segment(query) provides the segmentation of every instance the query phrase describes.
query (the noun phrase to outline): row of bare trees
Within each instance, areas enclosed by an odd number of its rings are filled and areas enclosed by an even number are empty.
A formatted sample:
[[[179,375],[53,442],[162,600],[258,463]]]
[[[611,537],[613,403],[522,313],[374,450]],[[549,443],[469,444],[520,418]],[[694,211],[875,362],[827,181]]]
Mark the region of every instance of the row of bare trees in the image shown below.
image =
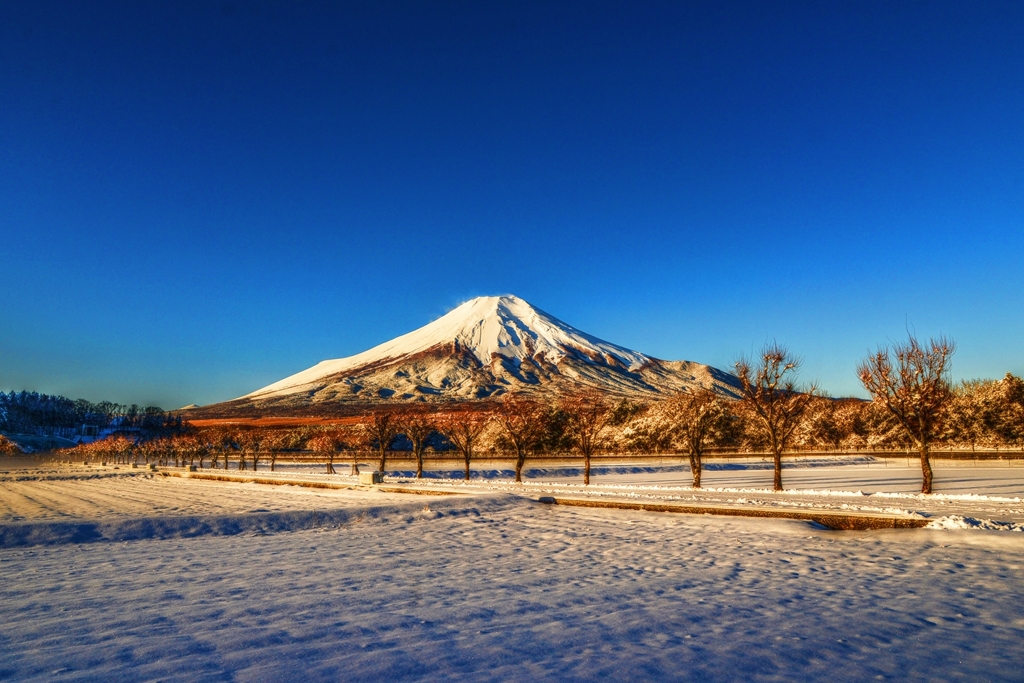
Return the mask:
[[[400,436],[408,442],[416,467],[416,478],[422,478],[427,449],[442,447],[456,450],[461,454],[465,479],[469,480],[472,462],[486,431],[491,430],[488,450],[500,450],[514,454],[516,482],[520,482],[527,457],[540,450],[575,448],[584,458],[584,481],[589,484],[592,456],[607,444],[607,426],[613,413],[611,404],[598,392],[585,392],[562,399],[557,405],[535,401],[513,394],[506,395],[490,412],[454,408],[442,413],[420,404],[398,413],[385,410],[372,411],[359,425],[277,429],[237,428],[191,429],[171,437],[142,441],[119,436],[82,447],[75,454],[118,463],[143,462],[177,466],[194,465],[227,468],[233,460],[238,470],[257,470],[261,461],[268,462],[272,472],[282,452],[310,450],[325,462],[327,474],[336,474],[335,462],[345,454],[350,455],[353,475],[358,473],[358,456],[368,451],[377,453],[379,471],[383,472]]]
[[[422,477],[424,453],[431,437],[439,435],[463,458],[465,480],[469,480],[471,463],[477,450],[483,445],[488,451],[506,452],[514,458],[515,482],[521,482],[527,458],[533,454],[574,452],[583,460],[583,482],[590,484],[593,456],[603,451],[616,450],[624,423],[640,412],[627,404],[613,402],[598,391],[586,390],[551,401],[540,401],[516,394],[507,394],[488,411],[466,410],[433,411],[424,405],[397,414],[384,410],[372,411],[362,426],[363,444],[378,452],[378,470],[383,472],[394,441],[402,434],[409,441],[417,469],[416,478]],[[735,430],[735,415],[728,410],[728,402],[710,390],[701,389],[687,393],[681,393],[659,404],[659,428],[668,434],[670,443],[679,443],[689,455],[694,474],[694,485],[699,487],[703,454],[710,446],[721,443]]]
[[[873,400],[868,404],[849,404],[842,412],[837,402],[825,403],[825,410],[811,411],[821,404],[816,386],[797,387],[792,379],[800,361],[783,347],[773,343],[766,346],[754,364],[744,358],[736,363],[736,374],[741,383],[744,403],[757,417],[768,439],[775,461],[775,489],[781,489],[781,454],[801,428],[811,435],[828,436],[840,442],[844,441],[838,413],[847,413],[850,434],[870,432],[876,444],[884,440],[916,450],[922,470],[922,493],[931,493],[933,485],[931,454],[935,443],[959,445],[1018,445],[1024,440],[1024,381],[1008,373],[1001,381],[966,381],[955,387],[949,379],[950,361],[957,347],[951,339],[940,337],[921,342],[911,334],[907,341],[884,346],[867,356],[856,368],[858,378]],[[873,429],[864,427],[873,421]]]
[[[772,342],[751,358],[741,357],[735,364],[739,401],[702,388],[647,403],[616,400],[593,390],[544,401],[510,393],[486,407],[417,405],[371,411],[357,424],[290,428],[184,428],[181,433],[146,441],[122,437],[104,440],[86,447],[104,460],[205,466],[257,470],[262,461],[273,471],[281,454],[311,450],[333,475],[337,459],[349,459],[352,473],[358,473],[358,459],[374,452],[381,472],[400,441],[412,453],[418,478],[423,476],[425,460],[431,450],[459,451],[467,481],[477,452],[503,452],[515,458],[515,480],[520,483],[528,456],[545,453],[562,455],[571,451],[583,460],[583,483],[590,484],[592,457],[600,452],[685,452],[689,457],[694,487],[700,487],[704,458],[709,449],[771,453],[774,467],[774,489],[782,489],[782,454],[799,449],[857,450],[866,448],[915,450],[921,460],[923,492],[932,491],[931,453],[936,443],[959,447],[1020,446],[1024,441],[1024,381],[1009,374],[1002,380],[949,383],[949,362],[956,346],[944,337],[923,343],[912,337],[906,342],[878,349],[857,366],[857,375],[873,400],[835,399],[822,395],[816,385],[797,383],[800,360],[785,347]]]
[[[424,405],[408,408],[399,414],[385,410],[372,411],[361,425],[361,444],[378,454],[378,471],[385,472],[387,459],[397,438],[402,435],[408,440],[416,466],[416,478],[422,478],[425,454],[433,437],[440,436],[461,455],[464,466],[464,478],[469,480],[472,461],[487,428],[497,426],[500,432],[497,436],[498,443],[515,456],[516,481],[521,482],[523,468],[527,457],[536,447],[545,433],[548,423],[549,410],[547,405],[508,393],[490,412],[467,409],[450,409],[446,412],[436,411]],[[585,440],[586,445],[587,474],[589,478],[589,458],[596,444]],[[592,397],[594,405],[605,405],[599,394]],[[584,402],[582,398],[574,398],[581,406]]]
[[[226,469],[232,459],[240,470],[257,470],[261,461],[268,462],[272,471],[282,452],[301,448],[305,444],[301,435],[285,430],[244,429],[240,430],[214,429],[201,430],[187,429],[181,433],[169,436],[146,439],[133,436],[119,435],[77,447],[74,451],[76,458],[94,459],[123,464],[151,463],[159,465],[192,466],[205,467],[208,459],[210,467],[217,468],[222,466]]]
[[[943,337],[922,343],[911,335],[907,342],[880,348],[857,366],[857,375],[876,407],[883,409],[918,453],[922,470],[922,493],[931,493],[933,478],[930,455],[932,445],[941,435],[941,428],[947,417],[954,393],[949,380],[949,365],[956,344]],[[766,345],[756,359],[741,358],[735,363],[736,375],[740,382],[743,402],[756,418],[768,442],[774,460],[774,490],[782,490],[782,453],[790,446],[797,431],[805,424],[808,411],[819,392],[816,385],[798,386],[794,378],[801,361],[787,349],[774,342]]]

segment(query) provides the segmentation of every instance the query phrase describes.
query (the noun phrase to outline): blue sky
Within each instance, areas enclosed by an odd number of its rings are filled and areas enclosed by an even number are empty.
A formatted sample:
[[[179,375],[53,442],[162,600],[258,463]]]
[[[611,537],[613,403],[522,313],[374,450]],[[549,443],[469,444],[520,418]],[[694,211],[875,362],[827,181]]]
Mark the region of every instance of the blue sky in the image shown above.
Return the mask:
[[[361,3],[2,3],[0,15],[0,387],[174,407],[233,398],[327,358],[346,356],[420,326],[474,295],[512,292],[585,331],[658,357],[695,360],[722,367],[773,338],[804,357],[803,376],[835,395],[861,394],[852,368],[869,349],[907,334],[948,334],[958,342],[955,378],[1024,374],[1024,5],[1019,3],[865,2],[757,3],[405,3]]]

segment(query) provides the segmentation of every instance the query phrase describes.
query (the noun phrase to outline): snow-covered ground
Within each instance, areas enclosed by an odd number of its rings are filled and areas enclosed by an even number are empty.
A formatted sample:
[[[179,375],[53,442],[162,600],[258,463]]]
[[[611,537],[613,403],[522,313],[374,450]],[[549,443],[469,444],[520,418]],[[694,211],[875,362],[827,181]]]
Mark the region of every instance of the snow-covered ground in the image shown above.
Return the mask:
[[[435,497],[122,475],[101,477],[82,469],[6,473],[0,480],[0,530],[34,525],[43,530],[90,519],[108,536],[139,540],[83,542],[58,534],[36,537],[37,545],[0,547],[0,680],[623,680],[778,681],[809,680],[1020,680],[1019,651],[1024,634],[1024,534],[1001,531],[928,529],[837,533],[796,521],[727,518],[543,505],[504,491],[516,488],[499,476],[474,480],[470,486],[431,478],[430,487],[458,489],[469,495]],[[1024,468],[938,468],[964,488],[925,500],[909,491],[891,491],[892,499],[837,491],[837,483],[861,482],[864,492],[888,489],[878,466],[789,468],[786,478],[802,493],[771,494],[764,470],[711,470],[704,481],[717,489],[698,494],[682,486],[689,473],[636,467],[598,473],[593,494],[608,498],[706,496],[749,500],[878,505],[948,519],[945,501],[976,518],[1006,519],[1023,508]],[[533,494],[550,490],[582,495],[573,471],[536,472],[520,490]],[[327,476],[308,472],[298,478],[322,480]]]

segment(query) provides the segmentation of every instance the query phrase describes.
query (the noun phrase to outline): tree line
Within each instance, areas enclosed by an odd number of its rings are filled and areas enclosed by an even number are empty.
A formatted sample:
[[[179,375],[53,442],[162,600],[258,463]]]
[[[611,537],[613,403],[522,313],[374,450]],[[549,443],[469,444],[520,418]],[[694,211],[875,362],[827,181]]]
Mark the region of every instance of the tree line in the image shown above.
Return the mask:
[[[180,420],[167,414],[161,407],[152,406],[126,405],[108,401],[94,402],[83,399],[73,400],[62,396],[23,391],[11,393],[0,392],[0,432],[67,437],[80,433],[83,426],[93,427],[98,431],[109,429],[139,430],[148,434],[155,434],[180,425]]]

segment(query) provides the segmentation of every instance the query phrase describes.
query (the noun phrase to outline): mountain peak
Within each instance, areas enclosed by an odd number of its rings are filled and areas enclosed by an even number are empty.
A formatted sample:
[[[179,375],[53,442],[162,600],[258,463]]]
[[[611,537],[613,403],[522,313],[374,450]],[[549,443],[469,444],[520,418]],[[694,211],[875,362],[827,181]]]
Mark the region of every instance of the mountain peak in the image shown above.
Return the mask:
[[[308,369],[242,397],[259,398],[307,390],[311,384],[324,377],[421,353],[433,348],[450,345],[472,355],[483,366],[506,360],[517,365],[527,358],[557,365],[566,355],[581,355],[633,369],[647,364],[651,359],[643,354],[605,341],[576,329],[514,295],[507,294],[498,296],[482,296],[470,299],[423,327],[350,357],[323,361]]]
[[[505,294],[496,296],[480,296],[466,301],[454,308],[442,318],[462,319],[470,324],[495,317],[502,318],[523,318],[528,319],[536,317],[538,310],[526,301],[514,295]]]
[[[491,397],[509,391],[552,395],[587,387],[622,396],[663,395],[696,386],[710,387],[725,395],[734,395],[732,378],[717,369],[686,361],[662,361],[587,334],[512,294],[471,298],[423,327],[349,357],[326,361],[237,399],[236,408],[254,401],[259,406],[285,409],[329,402],[372,403],[384,400],[470,400]]]
[[[437,326],[437,331],[449,338],[444,340],[431,336],[431,341],[455,341],[473,353],[482,363],[488,363],[497,356],[520,359],[542,355],[552,362],[556,362],[566,355],[578,351],[605,357],[613,357],[619,364],[634,368],[646,364],[650,359],[646,356],[630,349],[613,344],[583,332],[513,295],[477,297],[464,303],[433,323],[412,334]]]

